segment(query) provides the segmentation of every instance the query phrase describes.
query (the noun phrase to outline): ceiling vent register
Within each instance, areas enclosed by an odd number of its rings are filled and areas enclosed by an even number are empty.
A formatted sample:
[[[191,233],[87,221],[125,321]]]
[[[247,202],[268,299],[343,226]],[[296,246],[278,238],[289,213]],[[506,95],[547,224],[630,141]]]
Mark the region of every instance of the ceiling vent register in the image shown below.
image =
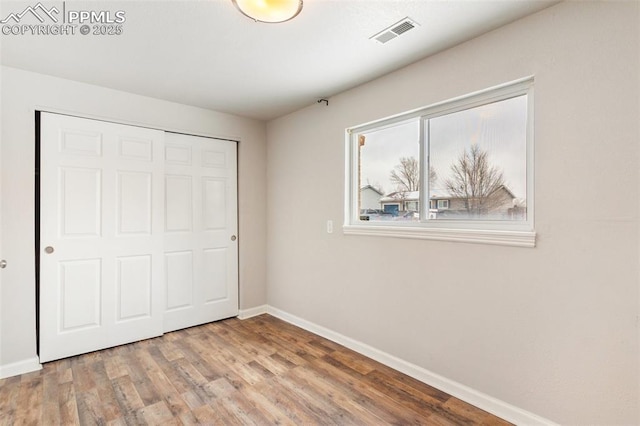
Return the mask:
[[[385,29],[371,37],[370,38],[375,40],[383,44],[415,28],[418,24],[414,21],[407,17],[397,22]]]

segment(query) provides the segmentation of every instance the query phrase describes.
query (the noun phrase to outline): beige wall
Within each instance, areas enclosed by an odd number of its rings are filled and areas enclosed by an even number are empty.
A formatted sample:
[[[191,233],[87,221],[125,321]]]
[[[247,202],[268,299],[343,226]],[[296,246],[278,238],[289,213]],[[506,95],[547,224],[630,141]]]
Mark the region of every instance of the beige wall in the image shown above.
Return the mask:
[[[266,209],[266,153],[265,124],[262,122],[89,85],[22,71],[2,66],[0,77],[1,109],[2,193],[2,257],[9,262],[9,267],[3,271],[0,295],[0,369],[31,359],[36,356],[35,323],[34,219],[34,113],[36,109],[51,110],[180,132],[239,139],[239,215],[240,309],[263,305],[266,301],[265,275]]]
[[[330,99],[329,106],[315,105],[268,123],[268,303],[272,306],[342,334],[513,405],[564,424],[640,424],[639,405],[639,204],[638,146],[640,138],[639,4],[635,2],[565,2]],[[535,75],[535,216],[538,239],[535,249],[374,237],[344,236],[340,231],[327,235],[325,224],[328,219],[341,224],[344,198],[344,128],[359,124],[531,75]]]
[[[239,167],[241,310],[268,304],[357,340],[508,403],[558,422],[577,424],[640,424],[639,321],[639,151],[640,129],[639,4],[633,2],[566,2],[330,99],[330,106],[316,105],[274,121],[266,129],[261,122],[8,68],[0,68],[2,201],[2,256],[10,265],[2,271],[0,287],[0,367],[35,358],[35,294],[33,260],[33,197],[34,109],[43,108],[191,133],[240,138]],[[345,128],[530,75],[535,75],[536,203],[537,248],[527,249],[457,243],[349,236],[325,233],[327,219],[339,224],[343,218]]]

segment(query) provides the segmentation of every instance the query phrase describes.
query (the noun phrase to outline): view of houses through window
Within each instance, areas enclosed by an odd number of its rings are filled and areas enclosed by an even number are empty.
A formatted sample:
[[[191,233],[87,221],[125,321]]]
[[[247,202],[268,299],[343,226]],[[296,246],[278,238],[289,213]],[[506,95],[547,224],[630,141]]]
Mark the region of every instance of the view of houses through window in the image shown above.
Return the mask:
[[[419,117],[380,128],[375,128],[358,134],[358,201],[360,221],[432,221],[455,220],[480,221],[527,221],[527,94],[520,95],[445,114]],[[424,203],[428,203],[428,208],[421,210],[421,191],[425,191]]]
[[[419,220],[420,162],[420,123],[418,119],[361,134],[359,139],[360,197],[360,220]]]

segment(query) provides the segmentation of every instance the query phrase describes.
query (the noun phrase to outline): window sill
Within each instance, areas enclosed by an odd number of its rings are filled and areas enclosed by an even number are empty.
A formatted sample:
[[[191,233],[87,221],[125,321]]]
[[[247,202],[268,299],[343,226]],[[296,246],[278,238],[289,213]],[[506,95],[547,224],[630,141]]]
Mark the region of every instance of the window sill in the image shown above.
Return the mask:
[[[531,248],[535,247],[536,237],[535,231],[488,230],[474,229],[455,229],[433,228],[386,226],[356,225],[343,225],[343,231],[345,235],[375,236],[445,241],[487,244],[506,246],[524,247]]]

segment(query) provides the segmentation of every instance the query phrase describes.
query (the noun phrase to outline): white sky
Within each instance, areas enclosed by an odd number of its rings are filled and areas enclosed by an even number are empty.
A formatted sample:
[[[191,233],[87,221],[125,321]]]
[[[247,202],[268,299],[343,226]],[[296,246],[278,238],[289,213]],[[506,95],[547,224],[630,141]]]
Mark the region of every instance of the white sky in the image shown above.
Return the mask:
[[[366,137],[365,145],[361,149],[361,164],[362,186],[369,184],[382,187],[385,193],[393,192],[395,188],[389,180],[389,176],[401,157],[414,157],[419,160],[420,156],[419,139],[419,120],[412,121],[377,131],[365,133]]]
[[[519,198],[526,198],[526,112],[527,104],[526,95],[431,119],[430,124],[430,161],[437,174],[438,178],[431,193],[443,194],[444,183],[450,172],[450,167],[471,144],[476,144],[489,153],[490,162],[502,169],[507,187]],[[361,150],[362,185],[381,185],[386,193],[394,191],[394,187],[389,180],[389,174],[399,162],[400,157],[414,157],[419,160],[419,120],[399,124],[382,130],[366,133],[366,141]]]

